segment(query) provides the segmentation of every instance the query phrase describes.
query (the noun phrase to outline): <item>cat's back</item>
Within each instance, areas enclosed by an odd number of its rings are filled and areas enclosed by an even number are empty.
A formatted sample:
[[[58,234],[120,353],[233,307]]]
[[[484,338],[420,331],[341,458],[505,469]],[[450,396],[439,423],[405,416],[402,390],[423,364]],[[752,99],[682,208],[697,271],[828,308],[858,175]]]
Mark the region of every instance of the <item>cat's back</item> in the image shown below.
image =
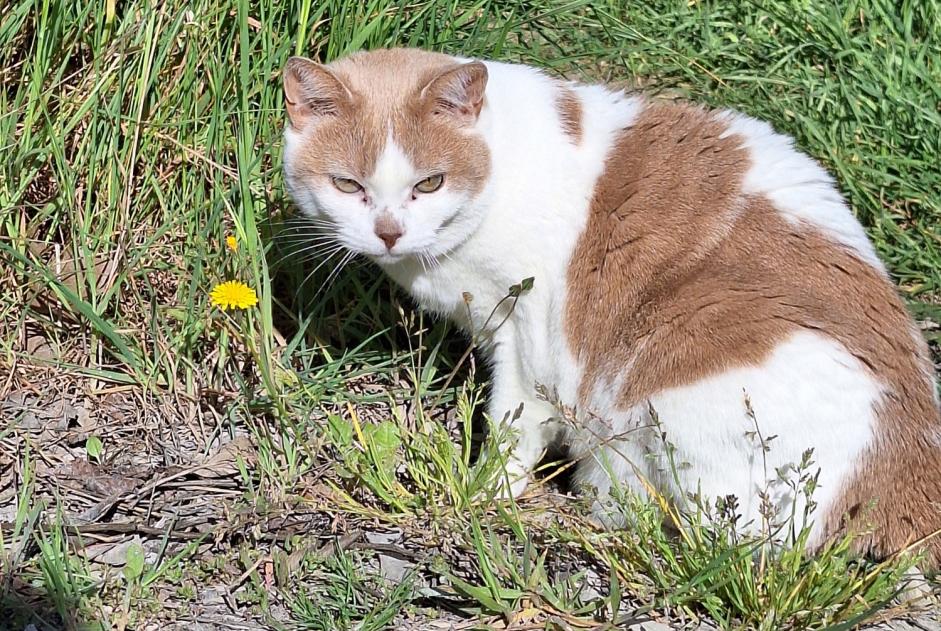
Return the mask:
[[[752,424],[742,396],[754,402],[763,431],[779,435],[776,458],[781,464],[799,461],[802,450],[815,447],[826,484],[820,494],[826,532],[838,531],[845,517],[858,518],[872,498],[881,501],[870,518],[882,530],[867,545],[883,553],[901,548],[909,535],[923,535],[941,525],[941,518],[925,497],[941,497],[941,447],[932,368],[925,345],[864,232],[825,169],[766,124],[738,113],[711,110],[677,102],[645,101],[612,139],[568,267],[565,322],[572,351],[583,370],[579,393],[583,405],[601,404],[633,417],[644,413],[650,401],[662,407],[660,420],[686,437],[672,437],[696,454],[694,470],[717,472],[704,483],[717,493],[737,484],[740,497],[751,493],[747,480],[758,477],[746,443],[736,446]]]
[[[775,132],[768,124],[735,112],[710,110],[680,102],[642,101],[611,140],[586,211],[587,219],[577,241],[568,268],[568,327],[577,353],[591,365],[593,356],[630,344],[617,342],[672,334],[681,329],[707,343],[713,328],[739,322],[706,372],[755,358],[798,329],[813,329],[853,347],[855,354],[865,354],[857,339],[863,330],[894,341],[895,355],[906,354],[925,364],[924,344],[919,338],[868,238],[825,169],[797,148],[789,137]],[[920,370],[920,380],[927,383],[926,370]]]

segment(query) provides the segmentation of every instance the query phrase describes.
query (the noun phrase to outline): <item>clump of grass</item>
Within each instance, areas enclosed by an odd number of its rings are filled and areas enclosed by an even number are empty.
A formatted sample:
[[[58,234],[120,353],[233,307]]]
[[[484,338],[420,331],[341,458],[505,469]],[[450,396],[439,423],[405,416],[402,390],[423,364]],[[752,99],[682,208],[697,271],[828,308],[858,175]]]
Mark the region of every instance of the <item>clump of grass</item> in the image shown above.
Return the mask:
[[[295,617],[296,628],[320,631],[346,631],[355,629],[359,631],[377,631],[390,628],[392,621],[414,597],[414,589],[408,579],[384,591],[385,586],[362,574],[353,555],[343,550],[308,571],[320,584],[316,592],[309,594],[301,590],[290,599],[290,606]]]
[[[767,629],[815,629],[837,624],[854,625],[890,602],[906,586],[901,579],[918,563],[916,553],[900,553],[877,564],[860,557],[854,544],[869,533],[847,532],[818,546],[811,546],[815,520],[821,518],[814,497],[820,472],[813,460],[813,449],[806,450],[799,461],[770,471],[767,456],[773,449],[775,437],[764,435],[747,394],[743,400],[744,410],[754,427],[743,435],[755,448],[755,461],[762,464],[765,483],[757,492],[759,523],[742,523],[738,498],[731,496],[709,498],[684,486],[680,474],[685,462],[661,424],[656,409],[649,407],[652,436],[657,436],[661,447],[649,456],[658,458],[671,481],[676,497],[644,478],[641,468],[633,468],[646,498],[613,476],[609,453],[602,452],[595,456],[611,477],[612,499],[595,503],[604,523],[625,523],[625,527],[589,536],[580,535],[578,541],[609,562],[614,573],[626,577],[642,577],[641,591],[650,590],[654,607],[703,612],[724,627]],[[589,444],[607,444],[610,439],[594,434],[589,426],[579,426],[572,410],[562,407],[559,411],[575,431],[584,434]],[[784,501],[771,499],[785,488]]]
[[[614,511],[627,518],[625,528],[601,528],[577,506],[568,506],[573,521],[561,527],[546,527],[544,512],[501,503],[491,493],[476,497],[467,492],[466,481],[475,478],[466,456],[440,461],[437,452],[451,442],[445,433],[428,440],[393,438],[380,441],[377,437],[397,431],[385,420],[366,433],[359,429],[334,430],[334,443],[343,447],[344,476],[352,476],[354,488],[372,490],[372,503],[368,511],[346,494],[347,507],[401,524],[406,516],[428,519],[427,507],[433,505],[438,519],[460,523],[461,543],[472,560],[470,573],[442,572],[454,591],[474,603],[463,607],[470,613],[497,615],[511,622],[521,615],[550,617],[561,612],[579,620],[612,621],[632,619],[645,612],[682,611],[688,616],[706,616],[724,628],[787,629],[818,629],[857,624],[891,602],[905,587],[904,577],[919,561],[916,554],[900,554],[877,564],[859,557],[853,545],[862,533],[848,533],[812,551],[808,548],[816,505],[813,498],[818,473],[808,449],[799,463],[779,470],[773,483],[788,485],[794,497],[802,496],[806,501],[781,507],[771,506],[770,487],[762,493],[762,524],[742,528],[735,497],[706,499],[694,493],[680,500],[664,496],[647,483],[648,499],[622,488],[619,480],[613,480]],[[572,544],[600,566],[610,568],[609,593],[582,598],[583,576],[558,577],[549,569],[547,539],[562,550]],[[420,499],[404,489],[414,482],[415,471],[435,462],[464,473],[460,478],[444,475],[426,477]],[[622,585],[647,604],[622,609]],[[772,437],[764,437],[757,428],[750,433],[762,454],[771,449]],[[664,451],[676,476],[675,452],[664,437]],[[496,483],[492,470],[486,475],[490,485]],[[481,464],[491,465],[499,452]]]
[[[650,590],[654,608],[703,612],[725,628],[786,629],[820,629],[839,624],[856,625],[892,601],[904,586],[903,576],[917,561],[916,555],[904,555],[879,563],[869,563],[853,552],[854,534],[848,534],[811,553],[805,546],[810,535],[810,525],[803,526],[784,546],[777,538],[781,532],[743,536],[736,531],[736,522],[699,510],[690,515],[680,513],[662,498],[655,503],[624,491],[619,498],[618,507],[631,516],[629,529],[582,538],[583,544],[608,560],[615,572],[629,580],[641,577],[641,590]],[[785,529],[794,524],[788,520]]]
[[[81,620],[98,601],[96,597],[102,583],[93,575],[87,562],[76,554],[69,542],[69,536],[60,510],[34,498],[36,481],[34,455],[27,449],[19,464],[20,478],[14,501],[15,517],[7,535],[0,529],[0,550],[4,551],[0,559],[0,614],[5,624],[24,626],[32,622],[41,629],[78,628]]]

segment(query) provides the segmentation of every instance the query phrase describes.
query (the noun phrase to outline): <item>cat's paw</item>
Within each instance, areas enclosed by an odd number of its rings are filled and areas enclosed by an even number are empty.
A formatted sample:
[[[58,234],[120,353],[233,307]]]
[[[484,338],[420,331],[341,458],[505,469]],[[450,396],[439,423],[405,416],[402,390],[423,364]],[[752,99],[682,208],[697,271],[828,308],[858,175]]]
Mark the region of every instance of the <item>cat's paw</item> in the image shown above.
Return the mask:
[[[529,481],[529,476],[526,474],[521,475],[523,476],[513,480],[511,477],[509,484],[504,483],[501,489],[500,495],[501,499],[519,499],[528,487]]]
[[[517,499],[524,493],[528,486],[530,478],[530,473],[528,468],[514,460],[512,460],[506,464],[505,471],[505,475],[501,475],[498,481],[499,487],[495,497],[502,500]]]

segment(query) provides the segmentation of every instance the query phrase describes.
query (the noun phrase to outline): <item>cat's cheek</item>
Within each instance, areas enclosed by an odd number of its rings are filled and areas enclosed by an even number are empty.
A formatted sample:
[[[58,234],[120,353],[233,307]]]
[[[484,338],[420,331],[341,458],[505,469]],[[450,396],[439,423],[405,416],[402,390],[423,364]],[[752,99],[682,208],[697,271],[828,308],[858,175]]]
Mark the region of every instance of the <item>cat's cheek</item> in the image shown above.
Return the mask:
[[[484,212],[483,207],[470,202],[458,207],[456,211],[450,212],[441,222],[437,231],[438,244],[442,251],[448,251],[461,245],[473,235],[482,223]]]
[[[396,220],[402,228],[402,236],[396,247],[396,252],[407,253],[425,252],[437,239],[442,222],[447,214],[444,195],[438,197],[434,194],[420,195],[405,202],[398,211],[392,213]]]

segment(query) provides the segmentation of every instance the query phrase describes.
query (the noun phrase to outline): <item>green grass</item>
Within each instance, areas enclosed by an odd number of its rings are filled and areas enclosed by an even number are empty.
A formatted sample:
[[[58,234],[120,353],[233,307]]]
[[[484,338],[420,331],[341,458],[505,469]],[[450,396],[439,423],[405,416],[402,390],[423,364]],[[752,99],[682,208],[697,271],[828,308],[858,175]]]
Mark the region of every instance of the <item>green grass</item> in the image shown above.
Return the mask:
[[[27,411],[1,415],[0,436],[0,606],[47,629],[136,625],[183,616],[211,584],[227,588],[216,615],[233,607],[244,620],[284,628],[382,628],[391,620],[450,617],[532,622],[550,629],[644,614],[707,615],[725,627],[821,628],[867,616],[892,595],[896,568],[852,564],[839,544],[815,561],[794,552],[753,562],[754,542],[724,540],[722,526],[683,525],[679,538],[664,533],[658,508],[624,498],[638,517],[633,531],[608,534],[587,527],[579,504],[532,501],[506,507],[491,498],[500,467],[474,467],[484,381],[460,336],[420,315],[370,266],[354,261],[338,272],[300,256],[280,169],[280,139],[284,118],[278,70],[292,53],[328,60],[360,48],[409,45],[534,64],[571,78],[625,82],[646,91],[740,109],[774,123],[833,172],[919,316],[941,321],[941,110],[941,4],[936,0],[772,0],[750,3],[509,0],[350,1],[133,3],[10,0],[0,15],[0,399],[26,392],[38,406],[72,403],[86,411],[56,430],[26,424]],[[343,535],[396,527],[415,556],[413,576],[400,585],[385,584],[374,572],[382,552]],[[213,284],[234,277],[257,289],[261,302],[254,311],[225,314],[210,307],[207,295]],[[106,483],[131,479],[136,489],[107,505],[107,490],[69,486],[58,472],[76,460],[89,462]],[[136,533],[146,549],[110,566],[86,560],[82,551],[93,543],[126,541]],[[245,436],[249,446],[222,457],[220,443]],[[223,245],[230,233],[240,241],[236,254]],[[166,607],[167,592],[185,607]]]

